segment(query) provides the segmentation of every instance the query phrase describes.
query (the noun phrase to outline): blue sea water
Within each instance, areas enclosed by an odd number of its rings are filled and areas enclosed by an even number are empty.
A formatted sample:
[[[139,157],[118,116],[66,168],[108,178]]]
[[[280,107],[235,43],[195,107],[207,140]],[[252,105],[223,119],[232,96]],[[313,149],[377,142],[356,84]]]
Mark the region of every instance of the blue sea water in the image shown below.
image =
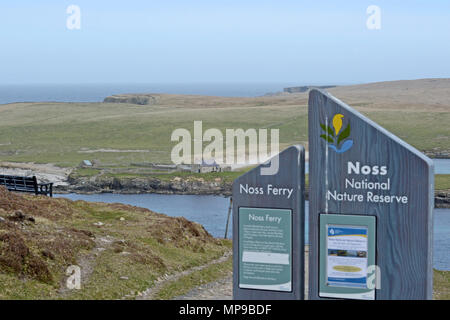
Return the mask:
[[[29,85],[0,85],[0,104],[19,102],[100,102],[106,97],[114,94],[135,93],[154,93],[187,94],[216,96],[235,97],[248,97],[261,96],[271,92],[276,92],[283,91],[284,87],[292,86],[292,83],[197,83],[193,84],[57,84]]]

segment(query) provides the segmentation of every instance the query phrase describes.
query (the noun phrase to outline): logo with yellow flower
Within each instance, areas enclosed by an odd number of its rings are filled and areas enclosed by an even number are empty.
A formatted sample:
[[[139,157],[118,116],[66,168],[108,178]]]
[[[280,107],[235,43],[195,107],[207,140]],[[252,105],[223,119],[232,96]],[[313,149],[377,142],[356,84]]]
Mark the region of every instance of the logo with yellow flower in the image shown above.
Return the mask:
[[[319,136],[326,141],[329,148],[338,153],[342,153],[349,150],[353,145],[353,140],[347,138],[350,136],[351,130],[350,122],[343,130],[343,120],[344,116],[341,114],[335,114],[332,120],[332,127],[321,123],[320,126],[324,133]]]

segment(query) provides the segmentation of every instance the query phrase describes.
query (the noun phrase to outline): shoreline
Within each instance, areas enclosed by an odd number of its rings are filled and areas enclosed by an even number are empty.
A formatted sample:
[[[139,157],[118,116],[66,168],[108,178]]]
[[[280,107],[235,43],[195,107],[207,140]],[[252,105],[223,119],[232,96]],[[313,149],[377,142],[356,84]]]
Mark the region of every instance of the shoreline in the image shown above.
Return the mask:
[[[144,176],[128,177],[110,177],[102,175],[84,176],[78,176],[72,173],[75,168],[61,168],[51,164],[20,163],[8,162],[0,162],[1,170],[1,174],[7,174],[23,176],[36,175],[39,181],[55,183],[53,189],[55,194],[66,194],[70,193],[81,194],[100,194],[104,193],[127,194],[151,194],[184,195],[200,195],[231,196],[233,177],[216,176],[211,178],[207,176],[168,176],[165,178]],[[450,190],[447,183],[443,185],[441,184],[441,188],[435,191],[435,208],[450,209]],[[306,190],[305,198],[308,199],[308,190]]]
[[[156,179],[147,180],[143,179],[121,180],[114,178],[110,184],[105,181],[98,183],[95,181],[85,181],[79,185],[73,185],[57,186],[53,189],[55,194],[84,194],[88,195],[108,193],[113,194],[155,194],[178,195],[210,195],[228,197],[232,195],[232,183],[227,183],[211,182],[179,179],[172,181],[163,181]],[[445,191],[435,191],[435,208],[442,209],[450,209],[450,190]],[[309,190],[305,190],[305,199],[309,200]]]

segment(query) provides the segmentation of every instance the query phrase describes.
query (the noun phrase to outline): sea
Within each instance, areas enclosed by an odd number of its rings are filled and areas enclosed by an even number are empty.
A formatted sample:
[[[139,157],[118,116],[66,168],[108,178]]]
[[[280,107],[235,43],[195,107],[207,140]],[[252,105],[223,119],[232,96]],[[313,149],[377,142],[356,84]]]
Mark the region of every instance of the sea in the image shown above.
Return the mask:
[[[18,102],[99,102],[103,101],[105,97],[115,94],[136,93],[157,93],[180,94],[234,97],[251,97],[262,96],[269,93],[282,92],[284,87],[295,86],[293,83],[197,83],[193,84],[38,84],[22,84],[0,85],[0,104],[4,104]]]

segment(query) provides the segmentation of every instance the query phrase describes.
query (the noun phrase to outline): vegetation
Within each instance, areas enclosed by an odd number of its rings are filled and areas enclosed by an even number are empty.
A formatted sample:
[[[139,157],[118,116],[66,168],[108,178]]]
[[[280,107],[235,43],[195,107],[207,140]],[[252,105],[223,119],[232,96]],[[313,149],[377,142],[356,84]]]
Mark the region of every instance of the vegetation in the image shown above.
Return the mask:
[[[230,241],[212,238],[202,226],[182,218],[173,218],[144,209],[120,204],[88,203],[88,202],[13,194],[0,187],[0,265],[0,299],[120,299],[124,297],[132,297],[152,286],[159,277],[201,265],[220,257],[230,250]],[[68,290],[65,284],[66,268],[71,265],[78,265],[81,269],[81,290]]]
[[[219,180],[226,183],[231,183],[238,177],[248,170],[244,169],[243,170],[224,172],[197,173],[185,172],[155,172],[151,171],[147,172],[133,172],[133,170],[127,170],[121,171],[113,170],[116,172],[103,172],[101,175],[105,177],[118,178],[126,178],[130,179],[135,178],[153,178],[158,179],[164,181],[170,181],[176,178],[180,178],[184,180],[190,179],[195,180],[203,180],[207,182],[217,181],[217,179],[221,179]],[[79,177],[84,176],[84,170],[77,169],[70,175],[74,177]],[[100,174],[99,170],[96,174]]]
[[[435,175],[435,190],[438,191],[449,190],[450,192],[450,175]]]
[[[438,300],[450,300],[450,271],[446,271],[434,270],[434,288],[433,299]]]
[[[192,134],[194,121],[203,121],[203,132],[209,128],[217,128],[224,133],[227,128],[279,129],[281,148],[296,144],[307,144],[307,94],[297,94],[252,98],[232,98],[160,94],[155,105],[138,105],[122,103],[20,103],[0,105],[0,161],[53,163],[63,167],[76,167],[83,159],[98,160],[101,166],[120,167],[142,162],[170,163],[170,153],[176,142],[171,142],[171,133],[178,128],[187,128]],[[431,82],[423,81],[374,84],[333,88],[329,91],[421,151],[432,153],[450,153],[450,117],[448,95],[450,82],[444,80]]]
[[[99,175],[101,172],[101,170],[92,168],[77,168],[69,175],[73,178],[86,177],[91,177]]]
[[[74,167],[84,159],[97,159],[103,165],[119,166],[139,162],[147,162],[170,163],[170,152],[175,143],[170,140],[173,129],[184,128],[193,131],[194,120],[202,120],[204,129],[215,127],[225,132],[225,128],[260,128],[275,127],[281,129],[281,139],[284,146],[301,141],[306,141],[306,126],[303,125],[302,134],[294,118],[299,118],[306,125],[306,106],[293,103],[282,106],[276,101],[273,106],[255,107],[253,99],[235,105],[233,100],[227,106],[228,99],[224,98],[215,106],[212,101],[205,105],[205,98],[191,99],[192,105],[182,101],[174,101],[174,97],[169,96],[161,100],[162,105],[142,106],[128,104],[96,103],[23,103],[0,106],[0,153],[2,161],[53,163],[63,167]],[[234,117],[237,112],[241,117]]]
[[[222,278],[227,275],[231,275],[232,269],[232,259],[231,257],[225,262],[221,263],[212,265],[202,270],[196,271],[175,281],[167,283],[157,294],[155,298],[165,300],[171,299],[188,293],[190,289],[200,286],[204,284],[212,282]]]

